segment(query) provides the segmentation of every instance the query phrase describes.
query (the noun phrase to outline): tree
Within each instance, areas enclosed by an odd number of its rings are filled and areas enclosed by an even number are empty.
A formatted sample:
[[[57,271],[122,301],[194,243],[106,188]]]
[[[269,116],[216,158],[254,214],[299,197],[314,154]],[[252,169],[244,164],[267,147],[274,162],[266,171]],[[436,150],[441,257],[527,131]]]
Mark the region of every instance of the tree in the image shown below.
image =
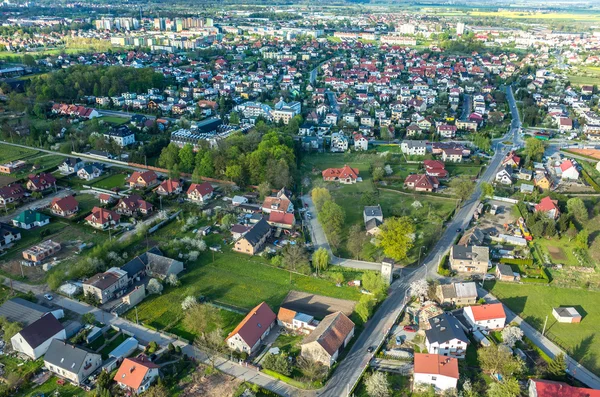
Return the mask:
[[[575,243],[576,246],[581,249],[587,249],[589,246],[589,231],[586,229],[582,229],[577,235]]]
[[[493,382],[489,387],[487,393],[488,397],[517,397],[521,395],[520,386],[516,378],[510,377],[505,379],[501,382]]]
[[[490,198],[494,196],[494,188],[490,183],[484,182],[482,183],[481,184],[481,197],[482,199],[486,198]]]
[[[195,304],[187,310],[183,321],[186,328],[195,334],[200,336],[206,333],[207,329],[215,324],[220,327],[221,321],[221,317],[218,309],[213,306],[206,304]]]
[[[339,243],[345,218],[345,213],[342,207],[337,204],[333,201],[326,201],[318,214],[318,219],[322,226],[331,244],[335,246]]]
[[[573,223],[571,222],[570,221],[568,229],[566,233],[568,238],[569,238],[569,241],[572,241],[577,235],[577,229]]]
[[[157,385],[152,386],[149,388],[147,390],[144,394],[145,397],[168,397],[170,394],[167,388],[163,385],[159,383],[155,384]]]
[[[567,209],[569,214],[580,223],[584,222],[588,220],[588,211],[582,199],[575,197],[577,198],[572,198],[567,201]]]
[[[90,312],[89,312],[82,315],[82,323],[85,324],[94,324],[96,320],[94,314]]]
[[[540,161],[542,158],[545,151],[545,146],[544,142],[535,138],[528,138],[525,142],[525,152],[524,150],[525,155],[535,161]]]
[[[479,393],[475,390],[470,380],[468,378],[463,384],[463,396],[466,397],[479,397]]]
[[[361,255],[364,244],[368,241],[368,237],[360,224],[356,224],[351,227],[349,231],[347,243],[347,247],[348,251],[352,254],[354,258],[359,259],[360,255]]]
[[[231,164],[233,165],[228,165],[226,166],[225,175],[227,179],[234,182],[240,186],[243,182],[243,170],[241,166],[236,164]]]
[[[175,287],[179,286],[180,284],[180,282],[176,274],[171,273],[171,274],[168,275],[165,281],[168,285]]]
[[[463,201],[469,198],[474,191],[475,185],[468,176],[461,176],[456,178],[455,178],[450,182],[450,186],[453,192],[459,199]]]
[[[192,308],[197,305],[198,305],[197,299],[193,296],[187,296],[182,302],[181,307],[182,305],[182,310],[186,311],[187,310]]]
[[[195,159],[195,155],[193,151],[193,146],[190,144],[186,144],[179,152],[178,157],[179,155],[179,163],[182,171],[187,173],[191,172],[194,168]]]
[[[329,369],[310,356],[301,355],[297,360],[297,366],[308,381],[313,382],[323,379],[326,375]]]
[[[196,344],[202,348],[208,354],[212,369],[214,369],[217,357],[225,350],[224,340],[222,334],[223,332],[221,328],[217,328],[207,333],[204,333],[201,337],[196,340]]]
[[[485,371],[492,374],[500,374],[504,377],[515,375],[521,373],[524,365],[522,360],[513,356],[510,350],[505,347],[494,345],[489,347],[481,348],[477,351],[480,367]]]
[[[420,279],[415,281],[410,285],[410,295],[414,297],[419,298],[425,297],[428,295],[429,287],[428,282],[424,279]]]
[[[376,182],[382,180],[385,175],[385,172],[383,168],[381,167],[377,167],[373,170],[372,174],[373,180]]]
[[[560,354],[556,355],[552,361],[548,363],[547,370],[547,377],[552,380],[559,381],[564,381],[566,377],[567,365],[566,360],[564,354],[560,353]]]
[[[239,116],[237,112],[231,112],[229,116],[229,123],[233,125],[239,125],[240,121],[240,120]]]
[[[414,223],[409,217],[392,217],[385,220],[382,226],[380,235],[379,236],[379,243],[383,250],[385,255],[397,261],[400,261],[406,258],[408,252],[413,246],[413,239],[415,228]]]
[[[171,143],[162,150],[158,160],[158,165],[164,168],[168,169],[172,169],[174,165],[178,164],[180,160],[179,157],[179,148],[175,143]]]
[[[373,309],[376,303],[375,299],[371,296],[367,295],[362,295],[358,303],[355,308],[355,311],[361,320],[365,322],[369,319],[372,314]]]
[[[517,341],[521,341],[523,336],[523,331],[519,327],[509,326],[503,329],[501,333],[503,342],[505,344],[512,348],[514,347]]]
[[[263,367],[276,372],[287,376],[291,375],[292,368],[287,356],[283,354],[277,354],[277,355],[269,353],[262,362]]]
[[[264,200],[264,198],[270,195],[272,191],[271,187],[269,183],[265,181],[264,181],[259,184],[257,188],[259,195],[260,200]]]
[[[155,278],[152,278],[148,283],[147,290],[149,294],[161,294],[164,288],[162,284]]]
[[[22,61],[24,65],[31,67],[36,65],[36,63],[35,59],[32,55],[28,54],[26,54],[22,57]]]
[[[113,381],[113,379],[111,376],[110,372],[106,371],[101,371],[97,379],[97,386],[102,388],[109,389]]]
[[[4,332],[3,337],[5,343],[9,344],[12,337],[22,330],[22,326],[17,322],[9,322],[5,317],[0,317],[0,326]]]
[[[370,376],[368,376],[365,382],[367,393],[370,397],[390,397],[390,385],[386,373],[378,371],[374,371]]]
[[[388,284],[379,273],[375,272],[364,271],[362,278],[362,284],[365,289],[373,294],[374,298],[378,301],[383,299],[387,294]]]
[[[237,217],[233,214],[225,214],[221,219],[221,229],[224,230],[229,230],[233,224],[237,222]]]
[[[288,269],[296,270],[299,266],[308,264],[308,259],[307,254],[305,248],[298,244],[293,245],[289,244],[282,250],[283,261],[288,267]]]
[[[317,271],[321,270],[326,270],[329,264],[330,258],[329,252],[325,249],[326,248],[321,247],[314,252],[312,256],[312,261],[313,267],[318,270]]]
[[[317,212],[320,212],[325,202],[333,200],[329,192],[326,188],[320,188],[318,187],[313,189],[311,193],[311,197]]]

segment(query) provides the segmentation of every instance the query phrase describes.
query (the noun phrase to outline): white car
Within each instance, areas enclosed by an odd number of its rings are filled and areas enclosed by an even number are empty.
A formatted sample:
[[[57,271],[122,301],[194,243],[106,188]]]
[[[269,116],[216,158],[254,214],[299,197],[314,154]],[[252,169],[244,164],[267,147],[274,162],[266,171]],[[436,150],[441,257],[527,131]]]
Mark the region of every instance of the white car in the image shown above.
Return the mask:
[[[484,280],[488,281],[493,280],[495,280],[495,275],[491,274],[487,274],[484,276]]]
[[[44,297],[46,299],[49,301],[52,301],[53,300],[53,296],[50,294],[45,294]]]

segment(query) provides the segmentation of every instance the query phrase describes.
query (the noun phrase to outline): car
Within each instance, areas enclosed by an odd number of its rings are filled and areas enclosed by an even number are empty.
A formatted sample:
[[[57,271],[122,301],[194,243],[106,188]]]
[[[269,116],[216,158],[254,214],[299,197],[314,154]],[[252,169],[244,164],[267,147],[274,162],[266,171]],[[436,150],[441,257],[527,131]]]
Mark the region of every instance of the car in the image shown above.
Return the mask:
[[[484,280],[495,280],[495,275],[491,274],[487,274],[484,276]]]
[[[395,340],[397,345],[401,345],[402,343],[402,337],[401,335],[397,335]]]
[[[53,300],[53,296],[50,294],[45,294],[44,297],[46,299],[49,301],[52,301]]]
[[[415,332],[417,331],[417,327],[414,325],[405,325],[403,328],[404,331],[411,332]]]
[[[369,346],[367,350],[369,352],[367,353],[372,353],[374,350],[373,346]]]
[[[462,229],[461,228],[457,228],[456,231],[458,233],[462,231]]]

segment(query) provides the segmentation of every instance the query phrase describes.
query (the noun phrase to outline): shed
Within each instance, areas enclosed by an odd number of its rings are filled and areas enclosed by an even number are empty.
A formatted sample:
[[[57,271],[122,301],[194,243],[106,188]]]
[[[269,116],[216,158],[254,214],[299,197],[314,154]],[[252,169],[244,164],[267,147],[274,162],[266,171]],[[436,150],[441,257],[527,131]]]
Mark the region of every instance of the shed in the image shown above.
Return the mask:
[[[556,319],[559,323],[580,323],[582,319],[581,314],[573,307],[559,307],[557,308],[553,308],[552,314]]]
[[[124,341],[112,351],[109,353],[109,357],[114,357],[120,359],[128,356],[134,352],[138,347],[138,341],[134,337],[130,337]]]

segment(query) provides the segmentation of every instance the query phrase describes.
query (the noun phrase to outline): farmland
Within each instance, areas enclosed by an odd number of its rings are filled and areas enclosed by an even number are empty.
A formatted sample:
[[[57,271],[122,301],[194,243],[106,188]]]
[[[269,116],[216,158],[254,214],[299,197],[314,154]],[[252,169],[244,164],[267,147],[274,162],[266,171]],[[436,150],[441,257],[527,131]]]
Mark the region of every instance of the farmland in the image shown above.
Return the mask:
[[[600,22],[600,14],[587,12],[581,13],[563,13],[549,12],[545,13],[535,12],[501,11],[500,12],[490,11],[473,11],[468,14],[475,17],[490,17],[514,19],[521,19],[544,20],[550,21],[551,20],[571,21],[592,22]]]
[[[38,153],[38,151],[32,149],[28,149],[16,147],[5,145],[0,145],[0,163],[5,163],[11,161],[22,159],[26,157],[32,156]]]

